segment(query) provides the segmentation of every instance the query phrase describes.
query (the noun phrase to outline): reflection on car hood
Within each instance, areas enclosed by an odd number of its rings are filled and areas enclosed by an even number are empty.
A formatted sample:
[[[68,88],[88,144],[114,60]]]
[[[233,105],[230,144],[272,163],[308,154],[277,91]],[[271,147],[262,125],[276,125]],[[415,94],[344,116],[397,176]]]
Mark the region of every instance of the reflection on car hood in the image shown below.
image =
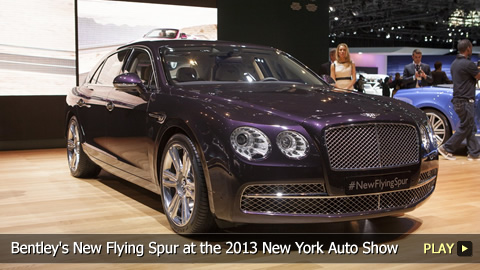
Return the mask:
[[[263,122],[261,115],[274,115],[300,123],[310,119],[318,120],[330,118],[344,118],[352,120],[352,116],[359,116],[354,120],[363,121],[374,118],[378,120],[401,121],[411,120],[412,114],[418,116],[420,111],[400,101],[379,96],[366,95],[339,90],[334,90],[323,87],[319,87],[281,83],[239,83],[228,84],[188,85],[179,87],[177,93],[182,93],[194,98],[203,99],[211,105],[219,105],[230,109],[230,114],[237,114],[242,121]],[[256,119],[247,119],[251,116]],[[405,114],[400,113],[402,110]]]

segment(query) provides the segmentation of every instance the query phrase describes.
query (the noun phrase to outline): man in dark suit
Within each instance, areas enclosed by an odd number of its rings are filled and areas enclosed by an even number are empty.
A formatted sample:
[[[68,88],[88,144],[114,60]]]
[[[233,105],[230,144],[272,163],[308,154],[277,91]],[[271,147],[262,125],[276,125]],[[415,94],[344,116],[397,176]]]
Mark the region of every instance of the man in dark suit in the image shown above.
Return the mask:
[[[319,70],[319,75],[326,75],[330,76],[331,65],[336,59],[336,49],[331,49],[329,55],[330,59],[331,60],[327,62],[322,64]]]
[[[429,65],[421,62],[422,57],[422,53],[419,49],[415,49],[412,54],[413,63],[411,63],[405,66],[403,76],[403,80],[404,88],[412,88],[426,86],[430,85],[433,81],[431,74]]]

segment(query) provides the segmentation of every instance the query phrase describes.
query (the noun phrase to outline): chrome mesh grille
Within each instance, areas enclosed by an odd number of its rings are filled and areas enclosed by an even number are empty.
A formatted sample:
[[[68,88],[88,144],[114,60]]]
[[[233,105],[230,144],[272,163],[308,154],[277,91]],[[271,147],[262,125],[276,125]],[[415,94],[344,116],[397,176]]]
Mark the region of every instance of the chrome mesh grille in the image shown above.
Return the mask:
[[[352,125],[328,128],[325,132],[325,140],[331,169],[338,170],[366,169],[371,168],[385,168],[405,165],[414,164],[419,162],[419,141],[417,132],[414,126],[405,124],[385,123],[366,124]]]
[[[281,197],[274,196],[270,196],[270,193],[264,194],[248,195],[245,191],[249,189],[248,186],[242,195],[241,202],[241,210],[246,213],[277,215],[336,215],[379,211],[398,208],[403,208],[421,201],[434,190],[435,180],[433,179],[426,184],[405,190],[394,191],[390,192],[370,194],[350,196],[304,196],[300,197],[296,196],[289,197],[285,196]]]
[[[422,173],[420,175],[419,184],[427,181],[433,177],[435,177],[438,173],[438,169],[436,168]]]
[[[392,192],[383,194],[381,194],[380,206],[379,209],[386,209],[395,208],[399,206],[405,206],[421,201],[433,188],[434,181],[432,181],[427,184],[419,187],[419,188],[401,191]]]
[[[295,196],[310,195],[315,195],[322,194],[326,193],[325,186],[321,183],[307,183],[305,184],[265,184],[253,185],[247,186],[243,192],[244,196],[252,196],[256,195],[267,196],[276,196],[280,193],[283,195]]]

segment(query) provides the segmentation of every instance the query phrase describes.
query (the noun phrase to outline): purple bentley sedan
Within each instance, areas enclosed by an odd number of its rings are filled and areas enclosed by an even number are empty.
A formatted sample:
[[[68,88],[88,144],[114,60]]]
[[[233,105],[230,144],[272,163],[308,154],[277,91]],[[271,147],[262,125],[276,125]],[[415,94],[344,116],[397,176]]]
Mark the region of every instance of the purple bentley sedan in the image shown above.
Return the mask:
[[[432,129],[425,114],[415,107],[394,99],[348,92],[332,88],[308,68],[289,55],[274,48],[238,43],[185,40],[133,42],[109,54],[94,67],[81,86],[73,88],[67,97],[67,141],[68,163],[74,177],[95,177],[103,169],[160,195],[166,216],[173,230],[182,234],[212,231],[220,223],[317,223],[370,218],[397,214],[413,210],[431,195],[435,187],[438,169],[438,155]]]

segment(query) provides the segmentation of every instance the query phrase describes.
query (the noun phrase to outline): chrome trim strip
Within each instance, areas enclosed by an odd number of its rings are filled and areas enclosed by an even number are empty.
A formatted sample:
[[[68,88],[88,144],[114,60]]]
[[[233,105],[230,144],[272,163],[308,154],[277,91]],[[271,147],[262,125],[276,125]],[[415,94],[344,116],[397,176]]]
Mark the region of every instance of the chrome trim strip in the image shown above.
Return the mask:
[[[89,149],[86,151],[94,151],[107,156],[116,160],[119,160],[116,157],[96,147],[92,145],[85,142],[83,144],[82,142],[82,147],[86,150],[85,148]]]
[[[275,195],[243,195],[242,198],[277,198],[300,199],[306,199],[319,198],[323,198],[328,197],[328,194],[324,193],[317,193],[319,194],[315,194],[309,195],[311,194],[302,195],[282,194],[281,196]]]
[[[328,196],[328,194],[324,194],[327,196],[311,196],[307,195],[299,196],[287,196],[265,195],[242,195],[241,199],[242,198],[278,198],[287,197],[293,199],[316,199],[337,198],[346,198],[357,197],[375,195],[380,195],[392,193],[399,192],[407,191],[416,189],[428,184],[437,177],[435,176],[426,181],[421,183],[413,187],[406,189],[397,190],[382,192],[373,193],[369,193],[353,195]]]
[[[242,195],[240,198],[240,212],[247,214],[267,215],[276,216],[288,216],[321,217],[354,216],[386,212],[397,209],[400,209],[415,205],[426,199],[431,194],[435,187],[434,182],[437,176],[436,174],[435,176],[424,182],[410,188],[386,192],[372,193],[353,195],[329,196],[321,196],[283,197],[286,201],[298,199],[305,200],[327,200],[346,199],[347,202],[364,197],[367,200],[376,200],[375,204],[372,208],[365,205],[364,209],[360,209],[349,211],[330,213],[304,213],[286,212],[262,211],[264,212],[247,210],[242,209],[243,205],[243,199],[247,199],[251,198],[256,199],[282,199],[282,197],[270,196],[251,196],[247,197]],[[426,190],[423,196],[415,198],[414,196],[408,200],[408,203],[393,205],[389,208],[384,205],[389,203],[389,196],[395,196],[396,193],[421,191],[421,189],[427,185],[431,185],[430,190]]]

